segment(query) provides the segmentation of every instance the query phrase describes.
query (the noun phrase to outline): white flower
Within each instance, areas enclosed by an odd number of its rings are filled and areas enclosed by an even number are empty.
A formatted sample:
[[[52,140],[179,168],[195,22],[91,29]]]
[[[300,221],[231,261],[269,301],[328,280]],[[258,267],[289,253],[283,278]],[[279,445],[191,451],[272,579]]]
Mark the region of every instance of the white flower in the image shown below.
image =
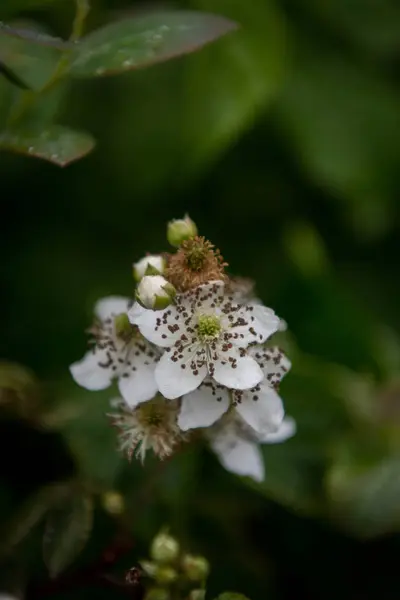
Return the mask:
[[[152,449],[157,456],[162,459],[172,454],[177,444],[184,440],[184,436],[177,425],[178,401],[170,402],[158,395],[154,399],[140,405],[133,409],[120,399],[112,399],[111,406],[118,409],[117,413],[108,415],[112,423],[119,431],[120,450],[126,453],[129,459],[135,454],[143,463],[147,450]]]
[[[126,314],[130,302],[127,298],[117,297],[108,297],[97,302],[94,313],[97,319],[94,326],[90,331],[94,337],[95,344],[91,350],[85,354],[82,360],[71,365],[70,370],[75,382],[89,390],[99,390],[107,388],[111,383],[112,379],[117,378],[119,391],[129,405],[133,407],[152,398],[157,392],[157,386],[154,375],[155,365],[159,357],[159,351],[142,337],[138,331],[130,324]]]
[[[265,477],[265,471],[263,458],[259,444],[280,443],[295,435],[296,429],[295,421],[289,417],[284,418],[277,431],[261,436],[248,427],[239,419],[229,415],[207,432],[211,447],[226,470],[238,475],[250,477],[259,482],[263,481]]]
[[[291,366],[289,361],[278,347],[266,348],[255,346],[248,348],[248,355],[256,360],[263,373],[264,379],[254,387],[249,390],[231,390],[214,382],[208,377],[198,389],[183,397],[178,422],[182,430],[186,430],[199,427],[207,427],[213,424],[232,407],[248,425],[260,434],[275,432],[280,426],[284,416],[284,410],[282,400],[275,389]]]
[[[133,264],[133,273],[136,281],[140,281],[146,274],[150,274],[154,275],[163,273],[165,268],[165,262],[164,258],[160,255],[147,255],[137,262]]]
[[[139,283],[136,293],[136,298],[139,304],[144,308],[158,311],[167,308],[174,299],[176,292],[175,288],[161,275],[145,275]]]
[[[246,352],[246,348],[255,342],[262,343],[279,328],[279,319],[272,310],[260,305],[239,305],[234,302],[232,296],[225,295],[224,284],[221,280],[199,286],[175,297],[175,305],[169,306],[165,311],[155,312],[143,309],[136,304],[128,313],[131,322],[137,324],[142,333],[151,342],[166,349],[156,368],[156,380],[160,391],[167,399],[174,399],[195,390],[208,375],[219,384],[229,388],[241,390],[252,388],[261,382],[264,373],[255,360]]]

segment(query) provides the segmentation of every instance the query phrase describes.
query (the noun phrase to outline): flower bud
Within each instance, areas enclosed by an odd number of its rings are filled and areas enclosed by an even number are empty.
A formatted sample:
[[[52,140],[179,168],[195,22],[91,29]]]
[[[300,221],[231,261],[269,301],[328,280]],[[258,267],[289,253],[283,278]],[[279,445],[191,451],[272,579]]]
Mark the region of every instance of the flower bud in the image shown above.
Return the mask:
[[[145,275],[159,275],[163,274],[165,267],[165,262],[164,258],[160,255],[149,255],[144,257],[140,260],[133,264],[133,275],[136,281],[140,281]]]
[[[167,586],[177,580],[178,574],[175,569],[169,566],[160,566],[156,571],[155,575],[155,579],[158,584]]]
[[[145,275],[139,283],[136,293],[136,299],[140,305],[147,309],[158,310],[163,310],[172,303],[176,294],[176,291],[173,285],[168,282],[165,278],[160,275]]]
[[[147,575],[152,578],[154,578],[157,571],[157,567],[156,563],[149,561],[145,560],[141,560],[140,563],[141,568],[142,568],[146,575]]]
[[[191,591],[189,595],[189,600],[205,600],[205,598],[206,590],[202,589],[195,589]]]
[[[168,223],[167,230],[167,237],[168,241],[171,245],[175,247],[179,247],[184,241],[194,237],[197,235],[197,228],[195,223],[190,219],[187,214],[183,219],[173,220]]]
[[[102,503],[105,510],[109,513],[113,515],[121,515],[124,511],[124,499],[122,495],[118,492],[114,491],[108,491],[102,495]]]
[[[183,557],[182,564],[183,569],[187,577],[192,581],[203,581],[207,578],[210,569],[208,561],[204,557],[200,556],[194,556],[188,554]]]
[[[146,593],[145,598],[145,600],[170,600],[170,594],[168,590],[163,588],[152,588]]]
[[[152,543],[150,553],[153,560],[157,562],[164,563],[169,563],[175,561],[179,554],[179,544],[177,540],[165,532],[160,532],[154,539]]]

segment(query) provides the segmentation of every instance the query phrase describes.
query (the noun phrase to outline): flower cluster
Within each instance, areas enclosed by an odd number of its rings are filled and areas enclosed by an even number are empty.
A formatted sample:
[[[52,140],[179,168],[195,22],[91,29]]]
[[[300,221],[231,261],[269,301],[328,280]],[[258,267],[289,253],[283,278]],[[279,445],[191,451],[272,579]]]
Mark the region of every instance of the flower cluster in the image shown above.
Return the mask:
[[[286,326],[271,309],[266,307],[255,297],[251,280],[228,277],[225,263],[219,251],[205,238],[197,235],[197,228],[189,218],[170,222],[167,237],[177,249],[174,254],[148,255],[133,265],[133,272],[137,284],[134,300],[118,297],[109,297],[98,302],[95,308],[95,322],[91,330],[93,346],[83,359],[71,366],[71,372],[77,383],[91,390],[105,389],[116,378],[122,399],[113,403],[117,411],[109,417],[119,431],[121,448],[130,458],[134,453],[143,459],[149,447],[162,459],[171,454],[183,443],[193,439],[193,430],[200,430],[227,470],[259,480],[264,478],[264,468],[259,444],[283,441],[295,433],[294,420],[285,417],[283,404],[278,392],[280,382],[290,368],[290,363],[282,351],[271,343],[271,337]]]

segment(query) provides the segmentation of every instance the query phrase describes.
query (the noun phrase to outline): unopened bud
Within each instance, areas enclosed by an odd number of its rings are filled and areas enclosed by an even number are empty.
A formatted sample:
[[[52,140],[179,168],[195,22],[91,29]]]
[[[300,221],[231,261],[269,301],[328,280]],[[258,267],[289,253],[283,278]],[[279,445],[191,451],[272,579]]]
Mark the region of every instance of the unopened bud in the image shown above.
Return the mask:
[[[156,563],[149,561],[145,560],[141,560],[140,563],[141,568],[142,568],[146,575],[147,575],[152,578],[154,578],[157,571],[157,567]]]
[[[189,595],[189,600],[205,600],[205,598],[206,590],[202,589],[195,589],[191,591]]]
[[[172,303],[176,295],[176,291],[173,285],[160,275],[145,275],[139,283],[136,293],[136,299],[140,305],[147,309],[158,310],[163,310]]]
[[[168,590],[163,588],[158,588],[154,587],[156,588],[151,588],[146,594],[145,596],[145,600],[170,600],[170,594]]]
[[[164,258],[160,255],[149,255],[144,257],[140,260],[133,264],[133,273],[135,280],[139,282],[145,275],[162,275],[164,271],[165,267],[165,262]]]
[[[168,585],[172,583],[177,579],[178,575],[176,571],[172,567],[168,566],[161,566],[156,570],[155,577],[156,582],[160,585]]]
[[[189,217],[187,214],[183,219],[173,220],[168,223],[167,230],[167,237],[168,241],[171,245],[175,247],[179,247],[184,241],[189,239],[195,237],[198,233],[196,225]]]
[[[113,515],[119,515],[123,513],[124,509],[124,499],[122,495],[118,492],[110,491],[103,494],[102,499],[102,503],[105,510],[109,513]]]
[[[192,581],[203,581],[207,578],[210,569],[208,561],[204,557],[200,556],[194,556],[188,554],[183,557],[182,564],[183,569],[187,577]]]
[[[164,532],[160,532],[154,539],[152,543],[150,553],[153,560],[157,562],[164,563],[169,563],[174,561],[178,557],[180,548],[177,540],[168,534]]]

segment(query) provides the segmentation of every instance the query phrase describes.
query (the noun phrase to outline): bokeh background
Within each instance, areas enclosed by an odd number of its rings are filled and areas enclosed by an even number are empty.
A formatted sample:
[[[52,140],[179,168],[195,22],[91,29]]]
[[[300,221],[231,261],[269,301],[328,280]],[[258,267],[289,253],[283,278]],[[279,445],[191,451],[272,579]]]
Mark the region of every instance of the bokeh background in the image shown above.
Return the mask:
[[[20,516],[37,502],[36,492],[49,483],[79,475],[95,494],[95,519],[90,541],[68,572],[75,573],[98,558],[120,531],[134,545],[112,568],[119,573],[145,555],[150,540],[164,523],[192,550],[203,553],[212,563],[208,598],[226,589],[238,590],[253,599],[398,599],[400,592],[400,381],[399,300],[400,84],[400,4],[395,0],[187,0],[173,6],[216,12],[236,20],[242,28],[196,53],[157,66],[111,78],[70,82],[63,87],[59,121],[94,133],[98,143],[93,154],[63,170],[31,158],[0,154],[2,266],[1,357],[30,370],[31,374],[8,364],[1,367],[0,502],[4,544],[17,534],[10,551],[2,551],[2,587],[12,590],[46,584],[47,574],[40,555],[42,526]],[[94,301],[103,295],[132,293],[131,264],[146,252],[166,251],[165,224],[170,219],[189,212],[201,231],[219,247],[234,273],[255,278],[260,298],[288,322],[289,331],[280,341],[292,358],[293,368],[281,387],[288,413],[298,420],[298,436],[282,445],[264,447],[267,478],[261,486],[227,474],[205,448],[194,446],[168,463],[163,471],[151,458],[144,467],[126,462],[116,451],[116,438],[105,417],[112,391],[94,394],[78,388],[69,378],[68,365],[83,354]],[[68,37],[74,4],[66,0],[1,0],[0,19],[32,19],[60,37]],[[151,4],[109,0],[93,0],[88,29],[142,10]],[[119,593],[89,584],[85,587],[52,591],[48,597],[116,597]],[[104,508],[104,492],[118,491],[126,508],[117,518]],[[0,106],[10,84],[3,80],[0,89]]]

